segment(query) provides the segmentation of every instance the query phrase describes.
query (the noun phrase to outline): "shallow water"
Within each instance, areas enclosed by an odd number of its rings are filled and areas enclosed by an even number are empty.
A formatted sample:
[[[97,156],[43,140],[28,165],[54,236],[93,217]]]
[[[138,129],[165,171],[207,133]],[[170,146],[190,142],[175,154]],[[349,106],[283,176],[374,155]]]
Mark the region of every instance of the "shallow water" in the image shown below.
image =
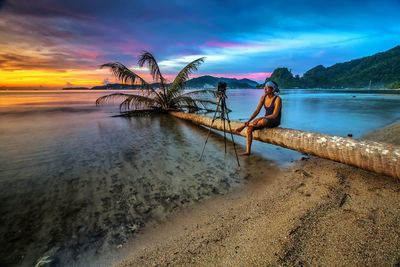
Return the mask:
[[[110,116],[118,113],[117,106],[95,107],[94,100],[107,92],[77,91],[0,91],[0,230],[1,240],[0,265],[32,265],[42,254],[56,254],[64,265],[61,255],[77,260],[82,251],[96,248],[99,252],[107,246],[117,246],[136,234],[149,220],[159,221],[179,207],[215,194],[227,192],[240,185],[246,179],[256,179],[267,176],[263,171],[255,172],[273,164],[284,165],[299,157],[299,153],[255,141],[253,150],[255,154],[251,159],[241,159],[242,168],[238,171],[232,147],[228,143],[228,153],[224,155],[224,141],[219,135],[212,134],[206,147],[203,161],[198,161],[208,130],[165,115],[147,117],[117,118]],[[350,133],[357,138],[367,132],[392,122],[400,118],[400,94],[365,94],[358,91],[350,91],[335,93],[325,90],[284,90],[281,94],[283,101],[282,127],[292,128],[345,136]],[[262,94],[262,90],[230,90],[228,94],[228,105],[233,111],[230,115],[231,119],[248,119]],[[240,150],[244,149],[244,138],[235,137]]]

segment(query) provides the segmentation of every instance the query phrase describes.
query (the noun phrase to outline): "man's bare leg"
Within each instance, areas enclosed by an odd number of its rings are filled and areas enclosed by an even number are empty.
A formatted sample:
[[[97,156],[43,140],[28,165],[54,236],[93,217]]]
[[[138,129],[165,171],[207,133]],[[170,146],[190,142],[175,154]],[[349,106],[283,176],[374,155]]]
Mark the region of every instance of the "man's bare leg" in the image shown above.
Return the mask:
[[[258,129],[262,128],[267,125],[267,119],[261,118],[263,119],[260,119],[255,122],[248,125],[246,139],[246,152],[241,155],[245,156],[249,156],[251,153],[251,148],[253,137],[253,131]]]
[[[241,155],[245,156],[249,156],[251,153],[251,148],[253,137],[253,130],[254,130],[253,126],[248,126],[247,130],[246,141],[246,152]]]

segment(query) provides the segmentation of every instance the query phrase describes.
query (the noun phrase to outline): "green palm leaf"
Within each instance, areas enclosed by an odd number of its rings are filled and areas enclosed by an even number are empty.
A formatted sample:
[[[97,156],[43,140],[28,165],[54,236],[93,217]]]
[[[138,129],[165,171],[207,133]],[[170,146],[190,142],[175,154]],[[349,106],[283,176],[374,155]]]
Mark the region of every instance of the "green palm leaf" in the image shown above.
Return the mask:
[[[101,97],[96,100],[96,105],[100,105],[113,102],[117,100],[122,101],[120,104],[120,110],[124,109],[128,110],[133,109],[137,111],[142,111],[150,109],[159,111],[182,110],[196,111],[203,110],[209,111],[211,110],[207,107],[211,105],[216,106],[216,103],[207,97],[201,98],[197,98],[200,96],[215,95],[214,91],[210,90],[201,90],[185,92],[182,89],[190,74],[197,70],[200,65],[204,62],[205,58],[200,58],[193,61],[186,65],[179,73],[170,87],[167,89],[166,80],[162,75],[156,60],[152,54],[144,50],[139,58],[138,63],[140,67],[147,66],[155,82],[160,82],[162,91],[156,90],[142,78],[122,64],[118,62],[103,64],[100,68],[110,68],[113,74],[120,80],[134,84],[138,84],[149,90],[142,91],[143,95],[135,94],[115,93]]]
[[[162,75],[157,62],[153,55],[149,52],[147,51],[143,51],[141,55],[139,56],[138,65],[142,68],[145,64],[149,69],[151,74],[155,82],[160,82],[161,86],[162,89],[165,90],[165,86],[166,80]]]
[[[120,105],[120,110],[124,109],[128,110],[132,108],[136,110],[154,108],[160,107],[156,99],[158,98],[154,98],[138,95],[131,95],[123,101]]]
[[[145,80],[135,73],[130,70],[124,65],[122,63],[116,62],[110,62],[112,63],[107,63],[100,66],[100,68],[110,68],[112,72],[118,79],[124,83],[130,82],[132,84],[138,84],[144,88],[146,89],[150,89],[152,87]]]
[[[128,109],[134,105],[134,109],[142,109],[154,106],[157,106],[156,96],[155,98],[151,97],[151,95],[147,96],[136,95],[120,93],[113,93],[99,98],[95,101],[97,106],[106,104],[113,103],[116,101],[122,101],[120,105],[120,110],[122,110],[122,108]]]
[[[201,57],[191,62],[183,68],[175,78],[171,86],[172,89],[178,89],[178,90],[183,88],[184,84],[188,79],[190,74],[198,70],[199,66],[204,62],[205,58],[206,57]]]
[[[167,101],[174,101],[180,97],[192,97],[200,95],[208,96],[206,95],[215,96],[215,92],[212,90],[208,90],[208,89],[192,91],[184,93],[180,90],[172,88],[173,89],[168,90],[167,95]]]
[[[130,96],[130,94],[118,93],[114,93],[112,94],[106,95],[98,98],[95,103],[96,105],[97,106],[106,104],[113,103],[118,100],[119,101],[124,100]]]
[[[181,94],[181,96],[192,96],[203,95],[207,95],[211,96],[216,97],[216,94],[214,90],[206,89],[202,89],[204,90],[199,90],[191,91],[184,93]]]
[[[217,104],[216,102],[211,100],[205,99],[199,99],[193,98],[189,96],[181,96],[183,95],[176,97],[173,101],[175,105],[179,107],[183,107],[184,106],[190,110],[202,110],[202,109],[206,110],[210,110],[208,107],[211,105],[215,107]]]

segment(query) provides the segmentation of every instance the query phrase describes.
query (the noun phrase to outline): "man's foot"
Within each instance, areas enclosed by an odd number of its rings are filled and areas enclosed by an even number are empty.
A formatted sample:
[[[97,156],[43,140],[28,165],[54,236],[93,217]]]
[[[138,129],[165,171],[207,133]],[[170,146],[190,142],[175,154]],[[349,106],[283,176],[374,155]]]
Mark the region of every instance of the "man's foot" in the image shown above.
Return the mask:
[[[248,152],[245,152],[240,155],[245,156],[249,156],[252,154]]]

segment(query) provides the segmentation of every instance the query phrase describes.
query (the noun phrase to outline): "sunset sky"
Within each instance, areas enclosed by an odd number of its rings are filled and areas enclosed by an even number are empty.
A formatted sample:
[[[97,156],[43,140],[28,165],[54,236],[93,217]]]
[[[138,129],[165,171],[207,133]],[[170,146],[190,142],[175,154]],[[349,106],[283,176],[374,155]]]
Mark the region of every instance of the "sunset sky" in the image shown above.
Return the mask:
[[[195,76],[208,75],[251,79],[261,82],[277,67],[288,67],[295,74],[302,75],[306,70],[319,64],[326,66],[383,51],[400,44],[400,0],[362,1],[323,1],[319,0],[293,1],[209,1],[171,0],[167,1],[113,0],[36,0],[32,1],[16,0],[0,1],[0,87],[40,87],[91,86],[116,81],[108,70],[99,70],[99,65],[109,62],[118,61],[142,73],[137,67],[137,56],[143,49],[154,53],[168,79],[172,78],[182,66],[199,57],[208,57]]]

